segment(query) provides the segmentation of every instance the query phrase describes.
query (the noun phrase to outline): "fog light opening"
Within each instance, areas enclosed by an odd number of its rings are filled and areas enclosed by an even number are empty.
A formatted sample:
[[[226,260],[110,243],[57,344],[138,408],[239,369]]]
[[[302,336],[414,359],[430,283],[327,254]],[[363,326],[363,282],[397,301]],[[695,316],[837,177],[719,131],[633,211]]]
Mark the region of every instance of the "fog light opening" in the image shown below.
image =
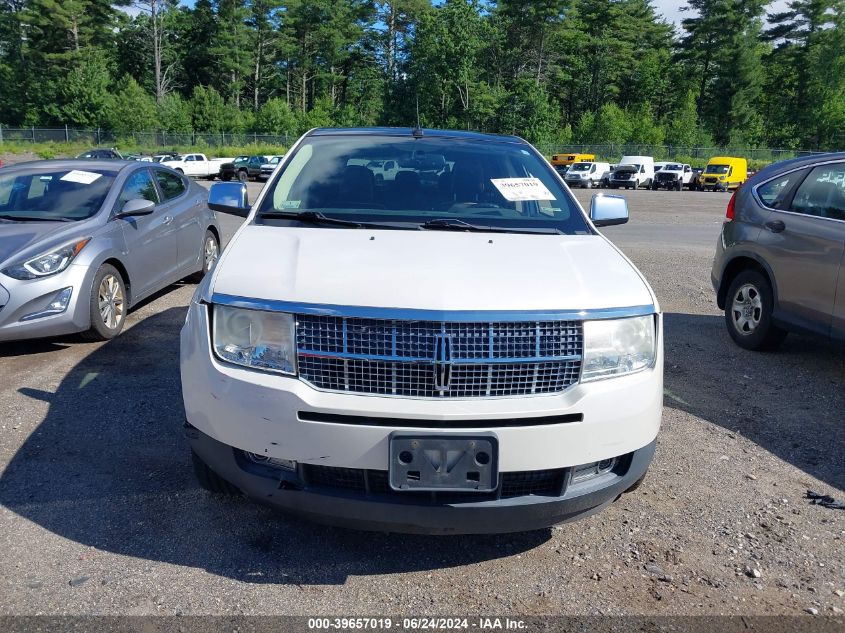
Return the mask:
[[[260,455],[247,451],[243,451],[247,459],[254,463],[289,471],[296,471],[296,461],[269,457],[270,456]]]
[[[595,462],[584,464],[574,467],[572,475],[572,483],[579,483],[610,472],[615,468],[618,463],[619,459],[616,457]]]
[[[46,308],[37,312],[27,314],[20,318],[20,321],[26,321],[64,313],[67,309],[72,296],[73,287],[67,287],[60,290],[54,295]]]

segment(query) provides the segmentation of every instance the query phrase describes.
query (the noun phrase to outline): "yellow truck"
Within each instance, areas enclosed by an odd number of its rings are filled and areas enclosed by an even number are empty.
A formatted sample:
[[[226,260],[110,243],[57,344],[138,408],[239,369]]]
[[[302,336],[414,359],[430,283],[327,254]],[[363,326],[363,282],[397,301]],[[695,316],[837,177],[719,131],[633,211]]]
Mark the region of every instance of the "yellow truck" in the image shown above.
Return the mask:
[[[592,154],[586,154],[572,153],[570,154],[553,154],[551,158],[551,163],[556,170],[562,175],[564,175],[571,165],[578,162],[593,162],[597,158]]]
[[[734,157],[712,157],[699,178],[699,187],[703,190],[720,190],[725,191],[737,188],[746,181],[748,176],[746,159]]]

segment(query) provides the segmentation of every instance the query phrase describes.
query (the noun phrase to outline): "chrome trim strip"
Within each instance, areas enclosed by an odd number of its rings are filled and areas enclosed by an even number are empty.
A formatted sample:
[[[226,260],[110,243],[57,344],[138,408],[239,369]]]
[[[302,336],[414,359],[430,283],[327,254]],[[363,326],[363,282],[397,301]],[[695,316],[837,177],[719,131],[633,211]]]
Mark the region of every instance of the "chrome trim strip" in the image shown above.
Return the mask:
[[[325,358],[380,361],[416,363],[462,365],[485,364],[534,363],[563,362],[582,359],[582,355],[552,356],[515,357],[498,357],[464,358],[453,359],[449,361],[437,361],[429,357],[408,357],[387,355],[363,354],[344,352],[328,352],[316,351],[303,348],[297,348],[298,355],[319,358]]]
[[[439,321],[462,323],[490,322],[567,321],[601,320],[650,315],[655,314],[656,310],[654,304],[623,307],[585,310],[497,311],[462,310],[451,311],[361,306],[345,306],[326,304],[314,304],[260,299],[217,293],[212,293],[211,303],[247,309],[325,316],[394,320]]]

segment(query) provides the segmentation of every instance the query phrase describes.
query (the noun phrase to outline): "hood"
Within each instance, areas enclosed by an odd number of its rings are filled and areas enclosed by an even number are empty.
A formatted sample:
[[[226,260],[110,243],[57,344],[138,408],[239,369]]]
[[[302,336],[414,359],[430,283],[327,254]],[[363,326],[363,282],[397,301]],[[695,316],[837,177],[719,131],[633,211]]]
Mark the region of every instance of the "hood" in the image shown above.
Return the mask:
[[[39,255],[42,251],[60,243],[65,236],[69,241],[78,231],[79,223],[74,224],[59,222],[34,222],[8,223],[0,220],[0,267],[15,262],[24,257]]]
[[[606,240],[599,235],[559,236],[423,231],[272,227],[251,225],[243,228],[224,252],[212,282],[212,292],[258,299],[334,305],[440,310],[580,310],[650,305],[655,302],[649,289],[635,268]]]

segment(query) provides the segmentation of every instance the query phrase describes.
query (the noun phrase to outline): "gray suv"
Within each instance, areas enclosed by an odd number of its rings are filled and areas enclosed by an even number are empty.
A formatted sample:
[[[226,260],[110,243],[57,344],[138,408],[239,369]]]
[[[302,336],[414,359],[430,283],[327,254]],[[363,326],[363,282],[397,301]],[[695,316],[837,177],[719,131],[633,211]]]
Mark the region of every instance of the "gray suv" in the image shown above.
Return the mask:
[[[735,192],[728,205],[727,216],[718,242],[711,275],[719,307],[724,309],[728,331],[737,345],[750,350],[773,349],[781,343],[789,330],[812,333],[838,340],[845,340],[845,178],[845,152],[804,157],[772,165],[758,173]]]

